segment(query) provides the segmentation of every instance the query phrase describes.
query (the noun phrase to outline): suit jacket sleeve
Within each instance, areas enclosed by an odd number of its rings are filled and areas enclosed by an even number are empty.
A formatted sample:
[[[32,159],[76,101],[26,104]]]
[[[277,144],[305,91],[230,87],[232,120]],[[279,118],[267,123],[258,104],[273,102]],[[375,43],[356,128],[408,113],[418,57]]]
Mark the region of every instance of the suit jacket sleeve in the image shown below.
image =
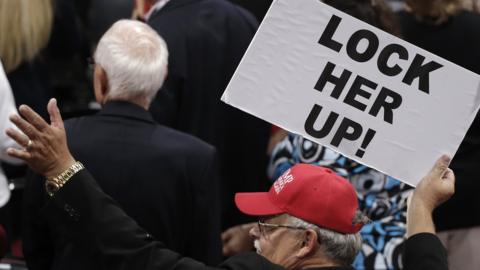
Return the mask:
[[[448,270],[448,263],[445,249],[436,235],[428,233],[421,233],[411,236],[406,242],[404,261],[405,270]]]
[[[193,195],[193,204],[195,208],[191,233],[189,250],[187,254],[202,261],[209,265],[216,265],[220,263],[222,258],[221,243],[220,237],[221,233],[219,179],[219,172],[216,152],[212,150],[203,167],[199,175],[193,178],[193,183],[195,192]],[[194,162],[199,163],[196,159]]]
[[[216,268],[209,267],[192,259],[183,257],[176,253],[167,249],[161,242],[156,241],[146,232],[136,224],[134,220],[127,216],[123,210],[108,196],[104,194],[93,178],[86,170],[82,170],[71,178],[69,182],[49,201],[45,209],[45,213],[50,222],[67,227],[70,231],[72,240],[90,249],[95,253],[99,266],[103,269],[109,269],[124,270],[129,269],[148,270],[159,269],[166,270],[170,269],[181,270],[211,270],[220,269],[243,270],[251,269],[278,270],[282,268],[269,262],[264,258],[254,253],[249,253],[230,259]]]
[[[23,252],[27,263],[28,269],[35,270],[47,270],[52,269],[54,247],[53,246],[50,230],[48,225],[41,215],[41,209],[45,202],[44,181],[42,177],[33,173],[29,173],[24,191],[22,215]]]

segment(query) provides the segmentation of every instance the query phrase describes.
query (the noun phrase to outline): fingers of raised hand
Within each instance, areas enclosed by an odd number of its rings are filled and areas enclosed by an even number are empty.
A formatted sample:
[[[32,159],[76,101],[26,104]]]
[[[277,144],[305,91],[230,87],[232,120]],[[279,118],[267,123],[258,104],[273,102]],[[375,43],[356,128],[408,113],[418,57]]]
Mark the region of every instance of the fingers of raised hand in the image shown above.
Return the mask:
[[[26,120],[28,122],[39,131],[42,131],[49,126],[42,117],[41,117],[28,106],[26,105],[22,105],[18,108],[20,113]]]
[[[27,148],[30,140],[29,138],[20,132],[20,131],[9,128],[9,129],[6,130],[6,134],[20,145],[26,148]]]
[[[38,130],[32,125],[24,119],[17,115],[12,115],[10,118],[11,122],[15,124],[24,134],[28,136],[28,138],[33,139],[37,137],[38,135]]]
[[[52,126],[59,128],[63,128],[64,126],[62,117],[58,108],[56,99],[50,99],[50,100],[47,106],[47,109],[49,113]]]
[[[26,161],[30,160],[32,156],[29,152],[25,150],[21,150],[13,148],[8,148],[7,150],[7,154],[13,157]]]

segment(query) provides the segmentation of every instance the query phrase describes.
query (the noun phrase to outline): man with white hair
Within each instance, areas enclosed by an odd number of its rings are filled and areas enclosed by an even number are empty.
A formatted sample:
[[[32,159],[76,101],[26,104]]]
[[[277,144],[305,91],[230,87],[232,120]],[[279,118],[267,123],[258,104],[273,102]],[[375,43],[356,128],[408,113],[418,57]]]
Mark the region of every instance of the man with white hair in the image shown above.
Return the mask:
[[[258,179],[266,178],[265,169],[268,163],[268,158],[266,153],[271,125],[260,119],[251,116],[221,102],[220,98],[256,31],[258,23],[251,13],[227,0],[137,0],[137,4],[143,2],[149,11],[145,16],[147,23],[160,35],[164,38],[170,50],[169,75],[162,89],[152,103],[150,110],[154,118],[160,123],[193,135],[215,146],[219,154],[221,178],[229,180],[222,183],[222,224],[225,228],[251,221],[238,212],[231,199],[236,192],[243,191],[263,190],[266,184]]]
[[[167,75],[168,50],[162,38],[146,24],[130,20],[121,20],[113,25],[102,37],[95,52],[94,87],[96,100],[102,105],[102,110],[96,115],[72,119],[65,123],[70,150],[84,162],[105,192],[114,198],[131,217],[150,233],[149,238],[159,239],[172,249],[208,264],[216,264],[221,260],[218,181],[215,148],[191,136],[157,124],[148,111],[151,101],[161,87]],[[39,193],[41,181],[31,181],[25,195],[27,208],[25,215],[27,227],[24,236],[24,250],[29,269],[106,269],[97,259],[98,254],[93,250],[73,242],[69,231],[59,231],[45,219],[40,208],[46,195]],[[71,212],[67,214],[78,220],[84,218]]]
[[[164,269],[187,270],[212,270],[216,269],[241,270],[321,269],[354,270],[350,265],[362,244],[358,233],[365,221],[357,211],[357,198],[353,186],[346,180],[328,169],[309,164],[297,164],[278,179],[268,192],[237,194],[235,201],[241,211],[259,217],[258,226],[250,231],[255,239],[258,254],[250,253],[234,256],[217,267],[210,267],[171,251],[161,242],[152,240],[148,233],[137,225],[111,198],[104,194],[80,161],[76,161],[68,149],[62,119],[55,100],[51,100],[48,105],[51,121],[50,126],[28,106],[21,106],[19,110],[22,117],[14,115],[10,118],[26,135],[10,129],[6,133],[21,145],[25,145],[31,140],[35,143],[27,150],[8,148],[8,154],[23,160],[35,171],[46,177],[46,189],[51,197],[44,210],[45,215],[58,231],[66,231],[75,243],[87,245],[96,255],[97,263],[104,269],[116,269],[157,270]],[[413,194],[408,212],[407,227],[408,239],[405,244],[405,270],[448,270],[445,251],[435,233],[432,215],[434,209],[453,195],[455,179],[453,171],[448,168],[450,157],[442,156],[437,161],[430,172],[422,179]]]

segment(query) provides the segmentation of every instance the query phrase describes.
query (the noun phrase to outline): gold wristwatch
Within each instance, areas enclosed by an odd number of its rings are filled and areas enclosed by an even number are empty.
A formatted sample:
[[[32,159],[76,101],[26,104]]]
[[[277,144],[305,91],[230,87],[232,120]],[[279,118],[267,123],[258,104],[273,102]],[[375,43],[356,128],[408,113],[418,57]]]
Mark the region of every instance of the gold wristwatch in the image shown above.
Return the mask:
[[[78,161],[75,162],[75,163],[63,172],[54,178],[48,179],[45,181],[45,185],[46,191],[49,196],[53,196],[58,190],[66,184],[68,180],[78,172],[85,168],[84,167],[82,163]]]

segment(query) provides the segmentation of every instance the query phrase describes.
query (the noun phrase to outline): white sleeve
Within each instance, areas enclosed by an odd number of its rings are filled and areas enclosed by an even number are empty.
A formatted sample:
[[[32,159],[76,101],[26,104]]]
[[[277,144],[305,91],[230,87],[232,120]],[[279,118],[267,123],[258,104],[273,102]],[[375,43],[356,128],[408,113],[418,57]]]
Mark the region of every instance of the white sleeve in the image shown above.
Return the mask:
[[[9,116],[17,113],[14,99],[11,88],[7,79],[7,78],[0,61],[0,161],[5,161],[11,163],[22,163],[18,159],[10,158],[6,153],[6,149],[9,147],[19,147],[15,141],[14,141],[5,134],[6,128],[16,128],[9,120]]]
[[[11,194],[8,184],[7,179],[1,167],[0,168],[0,207],[2,207],[9,201]]]

